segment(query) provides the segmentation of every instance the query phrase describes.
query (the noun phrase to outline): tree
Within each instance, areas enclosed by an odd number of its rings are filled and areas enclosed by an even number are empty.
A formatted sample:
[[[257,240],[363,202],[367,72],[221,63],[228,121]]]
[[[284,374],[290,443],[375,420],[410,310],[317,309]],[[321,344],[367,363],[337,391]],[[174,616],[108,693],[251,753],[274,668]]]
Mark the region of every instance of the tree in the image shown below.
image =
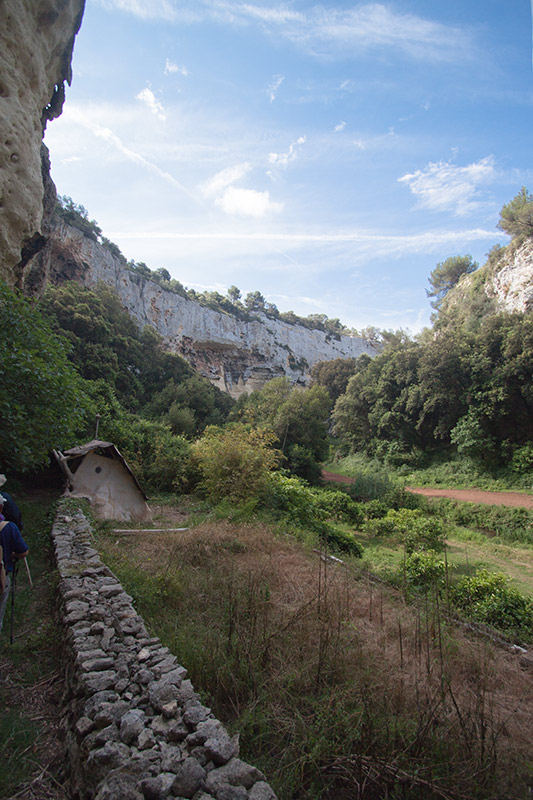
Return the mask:
[[[426,290],[427,296],[436,298],[431,304],[434,309],[439,309],[440,305],[447,294],[458,282],[463,275],[472,273],[478,268],[479,264],[473,261],[471,255],[455,256],[450,257],[443,262],[439,262],[431,273],[428,279],[432,290]]]
[[[345,392],[349,378],[353,375],[356,370],[356,359],[352,358],[339,358],[333,360],[320,362],[314,365],[311,370],[311,377],[314,383],[327,387],[333,404]]]
[[[500,213],[500,219],[497,227],[513,237],[533,236],[533,195],[523,186],[518,194],[508,204],[504,205]]]
[[[230,300],[234,305],[238,304],[241,298],[241,291],[234,284],[227,289],[227,295]]]
[[[263,311],[265,307],[265,297],[258,291],[247,293],[245,300],[245,304],[246,308],[252,311]]]
[[[82,380],[68,360],[68,344],[55,334],[41,313],[30,302],[0,282],[0,328],[2,332],[2,347],[0,353],[1,380],[0,385],[0,446],[3,468],[24,471],[44,465],[52,449],[72,445],[77,427],[82,424],[87,410],[87,401]]]

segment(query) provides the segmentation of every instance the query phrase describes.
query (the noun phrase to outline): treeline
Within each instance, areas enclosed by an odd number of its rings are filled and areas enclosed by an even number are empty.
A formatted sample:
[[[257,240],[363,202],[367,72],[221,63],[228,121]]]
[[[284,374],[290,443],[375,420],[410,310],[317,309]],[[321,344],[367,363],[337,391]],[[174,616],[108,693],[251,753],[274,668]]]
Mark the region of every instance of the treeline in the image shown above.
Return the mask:
[[[90,218],[87,210],[83,205],[75,203],[69,196],[58,196],[55,212],[58,217],[82,232],[84,236],[102,245],[128,269],[146,279],[156,282],[164,289],[196,302],[202,306],[246,320],[254,320],[259,312],[271,319],[278,319],[289,324],[300,325],[309,329],[321,330],[338,339],[340,335],[361,336],[374,341],[378,335],[377,329],[370,327],[362,331],[357,331],[346,326],[337,318],[330,318],[325,314],[312,314],[303,318],[292,311],[280,312],[275,304],[268,302],[259,291],[248,292],[243,298],[241,291],[235,286],[229,287],[225,296],[216,291],[198,292],[191,288],[187,288],[179,281],[173,278],[167,268],[163,267],[152,270],[143,261],[127,260],[118,246],[103,235],[100,227],[96,221]]]

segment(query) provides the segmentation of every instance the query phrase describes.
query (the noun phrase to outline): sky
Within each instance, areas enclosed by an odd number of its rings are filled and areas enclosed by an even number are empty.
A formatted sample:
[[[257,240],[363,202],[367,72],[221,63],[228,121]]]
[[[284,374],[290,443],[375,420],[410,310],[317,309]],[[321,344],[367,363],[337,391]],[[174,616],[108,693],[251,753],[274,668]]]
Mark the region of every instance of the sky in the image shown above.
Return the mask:
[[[533,191],[532,135],[533,129],[532,0],[393,0],[389,2],[333,2],[250,0],[88,0],[74,50],[72,82],[61,117],[48,124],[45,140],[51,152],[52,174],[59,193],[83,205],[127,258],[145,262],[152,269],[164,267],[186,287],[223,293],[234,284],[245,294],[258,290],[281,311],[326,315],[356,329],[372,326],[416,333],[429,324],[432,309],[426,294],[430,272],[449,256],[469,254],[482,265],[491,246],[509,241],[497,227],[500,209],[525,185]]]

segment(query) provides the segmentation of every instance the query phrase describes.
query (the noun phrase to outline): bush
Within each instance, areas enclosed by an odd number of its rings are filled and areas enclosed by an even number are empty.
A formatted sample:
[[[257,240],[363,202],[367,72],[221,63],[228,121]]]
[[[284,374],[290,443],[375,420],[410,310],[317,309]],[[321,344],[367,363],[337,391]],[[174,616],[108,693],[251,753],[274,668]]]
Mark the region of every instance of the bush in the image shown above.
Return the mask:
[[[364,520],[364,516],[361,504],[357,503],[343,490],[336,490],[326,489],[324,490],[314,490],[314,496],[317,507],[323,510],[328,517],[336,519],[340,521],[345,521],[357,526],[361,525]]]
[[[491,572],[485,569],[481,569],[475,575],[464,578],[452,591],[452,601],[457,608],[466,612],[469,617],[492,626],[507,633],[530,639],[533,635],[533,601],[529,598],[524,597],[520,592],[510,585],[510,579],[502,574]]]
[[[411,553],[417,550],[428,550],[439,551],[443,549],[445,538],[445,523],[437,518],[423,516],[421,510],[402,509],[398,510],[390,509],[384,517],[367,521],[364,528],[370,535],[388,537],[398,540],[404,544],[407,552]]]
[[[404,564],[399,569],[399,576],[404,577],[408,585],[418,590],[425,590],[434,587],[440,590],[444,587],[446,576],[446,566],[444,561],[437,559],[434,553],[413,552],[406,557]]]
[[[327,523],[321,523],[317,529],[320,540],[327,544],[333,550],[342,553],[349,554],[358,558],[361,558],[363,554],[363,549],[351,534],[345,532]]]
[[[223,428],[209,426],[202,437],[192,446],[192,459],[201,476],[200,485],[211,501],[220,502],[224,497],[239,503],[253,497],[264,496],[269,485],[269,473],[279,462],[281,455],[273,446],[276,436],[268,431],[250,428],[241,424],[233,424]]]
[[[280,472],[273,472],[269,477],[269,487],[266,503],[270,509],[280,512],[290,521],[299,525],[314,528],[318,520],[322,521],[327,516],[317,503],[314,491],[299,479],[294,477],[289,477]]]

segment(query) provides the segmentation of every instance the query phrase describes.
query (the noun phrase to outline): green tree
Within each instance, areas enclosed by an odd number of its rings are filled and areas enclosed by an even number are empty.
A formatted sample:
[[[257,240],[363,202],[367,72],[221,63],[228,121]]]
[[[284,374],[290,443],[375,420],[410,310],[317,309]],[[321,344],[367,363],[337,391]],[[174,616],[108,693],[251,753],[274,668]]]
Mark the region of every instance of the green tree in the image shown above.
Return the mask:
[[[333,404],[345,392],[349,378],[353,375],[356,369],[356,359],[352,358],[339,358],[334,360],[320,362],[314,365],[311,370],[311,376],[313,383],[326,387],[328,390]]]
[[[265,299],[263,295],[258,291],[254,291],[247,294],[244,302],[247,309],[251,311],[263,311],[265,308]]]
[[[429,283],[432,290],[426,290],[427,297],[434,297],[435,299],[431,304],[433,308],[438,309],[447,293],[455,286],[463,275],[472,273],[478,268],[479,264],[473,261],[471,255],[453,256],[448,258],[443,262],[439,262],[429,276]]]
[[[83,382],[68,358],[68,345],[56,334],[35,306],[0,282],[0,327],[2,331],[0,399],[0,444],[3,468],[24,471],[46,464],[51,449],[73,445],[76,429],[83,423],[87,410],[87,402]]]
[[[533,235],[533,195],[523,186],[518,194],[508,204],[504,205],[500,213],[500,219],[497,227],[513,237],[525,237]]]

